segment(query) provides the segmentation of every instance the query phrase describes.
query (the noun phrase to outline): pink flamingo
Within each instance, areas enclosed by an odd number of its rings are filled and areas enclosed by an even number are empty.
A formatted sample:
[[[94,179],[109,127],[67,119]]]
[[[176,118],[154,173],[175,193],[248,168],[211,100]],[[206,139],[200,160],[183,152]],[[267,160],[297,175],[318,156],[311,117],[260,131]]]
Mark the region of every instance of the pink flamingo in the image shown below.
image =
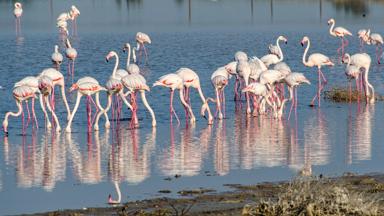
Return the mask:
[[[46,122],[47,129],[51,129],[52,126],[45,108],[46,104],[49,111],[50,111],[52,116],[55,121],[56,127],[56,132],[62,131],[57,117],[50,103],[51,103],[48,98],[48,96],[52,94],[54,86],[53,82],[51,78],[45,75],[39,77],[38,83],[38,87],[40,91],[41,95],[40,96],[40,104],[43,111]]]
[[[54,52],[51,56],[52,63],[53,63],[57,70],[60,70],[60,65],[62,64],[63,58],[62,54],[59,51],[59,46],[57,45],[55,45]]]
[[[68,35],[68,24],[66,20],[58,20],[56,25],[59,29],[60,38],[64,41],[64,39],[66,39]]]
[[[139,56],[140,59],[142,55],[142,50],[144,51],[146,59],[146,63],[148,60],[148,54],[147,50],[145,46],[145,43],[151,44],[151,40],[149,36],[146,34],[141,32],[137,32],[136,36],[136,40],[137,44],[136,51],[140,51]]]
[[[40,73],[38,77],[44,76],[45,75],[49,77],[53,82],[53,91],[51,95],[52,105],[52,109],[55,110],[55,92],[54,88],[56,85],[60,86],[61,90],[61,95],[65,106],[67,111],[67,119],[68,121],[71,114],[71,113],[67,100],[65,92],[65,83],[63,74],[57,70],[53,68],[49,68],[45,69]]]
[[[228,85],[228,81],[231,75],[230,75],[225,67],[219,67],[211,76],[211,82],[212,84],[215,89],[216,96],[216,100],[212,100],[217,103],[216,104],[216,112],[215,117],[217,116],[219,120],[225,118],[225,99],[224,90],[227,85]],[[222,111],[223,108],[223,113]]]
[[[343,27],[335,27],[334,29],[335,24],[335,20],[332,18],[328,20],[328,25],[332,25],[331,26],[329,30],[330,35],[341,38],[341,46],[337,49],[337,53],[340,54],[340,48],[341,50],[341,57],[345,56],[344,55],[344,48],[348,45],[349,41],[344,37],[348,35],[352,37],[352,33]]]
[[[318,91],[317,93],[312,100],[310,105],[314,107],[314,102],[317,97],[318,99],[318,104],[320,108],[320,100],[321,100],[320,96],[321,92],[324,87],[321,80],[321,78],[325,84],[327,82],[324,75],[321,70],[321,67],[324,65],[330,66],[334,66],[334,63],[328,57],[324,55],[319,53],[315,53],[311,54],[308,58],[308,62],[306,59],[306,56],[310,46],[310,42],[309,38],[306,36],[302,38],[301,44],[303,47],[306,42],[307,46],[304,52],[302,59],[303,64],[308,67],[312,67],[316,66],[318,69]]]
[[[288,121],[290,118],[293,107],[295,107],[295,114],[297,111],[297,100],[298,102],[297,93],[297,86],[301,85],[303,83],[311,84],[310,82],[302,73],[292,72],[284,78],[284,82],[287,84],[290,95],[289,100],[291,100],[291,106],[288,117]]]
[[[273,64],[276,64],[284,60],[284,56],[280,47],[279,43],[280,41],[284,41],[287,45],[287,39],[283,36],[279,36],[276,41],[276,45],[278,50],[279,55],[272,54],[268,54],[264,56],[261,58],[260,59],[264,64],[267,68],[268,67]]]
[[[360,40],[360,52],[363,52],[364,50],[364,45],[365,43],[369,44],[369,38],[370,30],[362,29],[360,29],[357,34],[358,34],[358,36]]]
[[[236,70],[239,59],[242,59],[241,57],[239,58],[236,57],[236,54],[235,57],[235,61],[231,62],[224,66],[228,73],[229,74],[232,76],[235,76],[234,95],[235,93],[234,101],[240,101],[241,99],[241,94],[239,94],[239,91],[241,84],[239,75],[237,74],[237,70]],[[246,54],[242,52],[238,52],[235,54],[241,53]],[[244,58],[243,59],[247,59],[248,57]]]
[[[9,116],[17,117],[21,115],[22,114],[23,115],[22,120],[22,125],[23,123],[22,130],[22,134],[25,135],[24,113],[23,110],[22,103],[23,101],[27,101],[32,98],[36,97],[35,91],[33,88],[26,86],[18,86],[13,89],[13,96],[15,100],[18,110],[17,112],[6,112],[4,120],[2,124],[3,128],[3,129],[6,135],[8,135],[8,120]]]
[[[23,12],[22,5],[21,3],[17,2],[14,5],[14,11],[13,11],[15,18],[15,22],[16,34],[18,37],[21,33],[21,17]]]
[[[206,99],[202,91],[199,77],[196,72],[195,72],[189,68],[181,68],[175,72],[178,75],[182,78],[184,86],[184,92],[185,100],[191,107],[190,98],[190,87],[195,88],[198,92],[203,104],[207,103],[206,102]],[[208,113],[208,123],[209,125],[213,124],[213,117],[212,117],[210,109],[208,105],[207,105],[206,109]],[[187,115],[188,111],[186,108],[186,113]]]
[[[69,13],[71,21],[72,19],[72,23],[73,35],[76,36],[77,34],[77,18],[80,14],[80,12],[76,6],[74,5],[71,6],[71,11]]]
[[[108,100],[107,105],[104,111],[99,111],[96,118],[96,123],[104,112],[107,113],[111,107],[112,103],[112,96],[114,95],[117,97],[115,98],[120,97],[128,107],[131,110],[133,110],[132,106],[129,103],[126,99],[123,93],[123,89],[124,87],[122,83],[120,78],[116,76],[117,70],[117,68],[119,64],[119,58],[116,52],[112,51],[111,50],[106,57],[106,61],[108,62],[110,58],[115,57],[116,59],[115,65],[111,76],[107,82],[106,85],[107,92],[108,96]],[[110,123],[111,122],[107,121],[105,123],[105,127],[108,128],[110,127]],[[98,130],[97,126],[95,124],[95,130]],[[112,110],[112,115],[114,114],[114,110]],[[117,119],[119,116],[119,114],[117,114]]]
[[[156,122],[155,114],[149,104],[146,98],[145,92],[150,91],[149,87],[146,83],[145,79],[141,74],[137,73],[130,73],[130,74],[126,76],[121,79],[122,84],[128,89],[128,94],[130,94],[133,101],[132,106],[133,106],[132,117],[132,122],[131,126],[136,127],[138,127],[137,108],[138,110],[136,96],[137,92],[140,92],[140,95],[144,105],[150,113],[152,120],[152,127],[155,127],[157,123]],[[132,71],[127,71],[130,72]]]
[[[382,46],[384,42],[382,36],[380,34],[376,33],[374,33],[370,34],[370,29],[367,34],[368,34],[369,38],[370,45],[371,44],[376,45],[376,58],[379,65],[381,63],[380,60],[383,50]]]
[[[74,70],[75,59],[76,59],[78,54],[77,53],[76,49],[75,49],[72,47],[70,42],[69,39],[66,39],[66,47],[67,45],[66,53],[66,57],[71,61],[69,62],[68,63],[68,75],[73,77],[72,78],[73,80],[74,74]]]
[[[353,65],[359,68],[359,69],[362,73],[361,72],[362,77],[361,82],[364,82],[366,98],[366,102],[369,103],[374,103],[375,101],[374,89],[372,85],[369,83],[368,79],[369,71],[371,63],[371,59],[369,55],[365,53],[358,53],[351,56],[347,53],[346,53],[343,59],[343,62],[348,64],[349,65]]]
[[[154,83],[153,86],[161,86],[165,87],[170,88],[170,105],[171,123],[172,121],[172,114],[174,114],[178,122],[179,125],[180,123],[179,119],[173,107],[173,101],[174,91],[179,88],[180,95],[180,99],[183,105],[187,108],[191,118],[190,120],[192,124],[196,120],[191,108],[188,103],[184,100],[184,96],[183,91],[184,87],[182,78],[179,75],[172,73],[163,76],[159,78],[159,80]]]
[[[33,90],[35,94],[39,94],[40,93],[38,87],[38,77],[28,76],[19,81],[14,84],[14,88],[21,86],[25,86],[29,87]],[[38,124],[37,119],[35,113],[35,99],[33,96],[31,105],[32,107],[32,114],[33,118],[36,128],[38,128]],[[26,123],[27,127],[29,123],[31,118],[30,117],[30,113],[29,109],[28,100],[25,101],[28,115],[27,124]]]
[[[77,89],[78,90],[77,95],[75,106],[68,121],[66,129],[66,132],[71,132],[71,125],[76,112],[79,106],[80,101],[82,96],[87,96],[87,101],[88,123],[88,130],[90,130],[93,123],[93,118],[92,121],[90,117],[91,113],[91,109],[90,104],[92,102],[93,106],[94,104],[96,108],[96,110],[100,110],[104,112],[106,120],[107,121],[109,121],[108,116],[106,115],[104,110],[100,104],[99,96],[99,92],[102,91],[106,91],[106,89],[98,84],[90,82],[80,82],[82,83],[76,82],[78,83],[74,83],[70,89],[70,92]],[[98,128],[98,124],[97,120],[94,124],[96,128],[97,131]],[[92,95],[95,95],[96,104],[93,99],[92,99]]]

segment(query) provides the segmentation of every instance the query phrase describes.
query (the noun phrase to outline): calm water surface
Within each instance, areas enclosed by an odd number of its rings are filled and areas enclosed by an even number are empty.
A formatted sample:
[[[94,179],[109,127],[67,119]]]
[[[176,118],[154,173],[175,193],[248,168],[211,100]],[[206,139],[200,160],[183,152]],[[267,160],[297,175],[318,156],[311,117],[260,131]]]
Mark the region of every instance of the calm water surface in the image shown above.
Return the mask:
[[[83,103],[74,120],[73,133],[51,133],[44,130],[42,111],[37,107],[40,129],[32,131],[30,127],[27,136],[21,136],[21,119],[10,118],[9,137],[4,137],[0,152],[0,215],[37,212],[59,209],[95,206],[106,206],[107,197],[110,193],[115,196],[114,182],[118,182],[122,192],[122,202],[161,196],[157,191],[164,189],[172,190],[171,197],[177,197],[177,191],[187,188],[207,187],[220,191],[229,189],[222,184],[233,183],[250,184],[266,181],[288,180],[305,166],[311,166],[315,174],[335,175],[348,171],[363,173],[370,172],[381,172],[384,161],[383,132],[383,103],[379,102],[369,107],[337,103],[323,102],[321,109],[314,109],[307,106],[315,91],[315,85],[299,87],[299,103],[297,116],[289,120],[276,121],[269,118],[246,118],[243,110],[235,111],[232,80],[226,91],[227,101],[227,117],[223,122],[215,121],[214,126],[207,126],[205,120],[199,117],[195,125],[170,125],[168,109],[169,91],[163,88],[152,88],[148,95],[148,99],[156,114],[158,125],[156,129],[150,128],[150,117],[141,104],[139,114],[141,128],[130,131],[127,120],[121,122],[120,130],[111,130],[87,133],[85,108]],[[380,32],[382,25],[384,4],[379,1],[353,1],[359,5],[337,4],[332,1],[224,1],[192,1],[190,8],[188,0],[140,1],[119,1],[84,0],[80,1],[25,1],[21,37],[15,38],[12,13],[13,6],[10,1],[0,1],[0,81],[2,100],[0,104],[1,115],[16,108],[10,91],[14,83],[27,75],[36,75],[43,69],[51,66],[50,59],[54,44],[59,44],[63,53],[64,47],[57,34],[54,19],[74,2],[82,10],[78,22],[80,36],[72,38],[74,47],[78,50],[79,55],[76,63],[75,80],[86,75],[95,76],[102,84],[107,80],[115,63],[105,63],[104,58],[111,49],[118,51],[122,65],[127,57],[120,50],[125,42],[132,42],[136,31],[144,31],[150,33],[153,43],[149,46],[150,62],[142,68],[147,81],[150,85],[161,75],[172,72],[183,66],[193,68],[200,76],[203,90],[208,97],[214,94],[209,78],[214,70],[230,61],[237,50],[243,50],[252,55],[263,56],[267,51],[267,46],[280,34],[286,35],[289,41],[287,45],[282,45],[287,62],[294,71],[303,72],[316,85],[316,69],[305,68],[300,61],[304,49],[298,44],[305,33],[313,40],[310,52],[322,52],[336,61],[336,48],[340,41],[329,36],[326,22],[329,17],[335,17],[338,23],[355,32],[361,27],[370,27]],[[327,88],[347,85],[342,64],[323,70],[329,81]],[[377,92],[383,94],[383,67],[373,64],[370,73],[370,79]],[[191,101],[196,115],[199,111],[199,97],[193,90]],[[348,51],[352,53],[358,52],[358,40],[351,37]],[[65,112],[58,98],[61,127],[65,127]],[[184,118],[184,112],[178,101],[175,106],[177,112]],[[70,107],[74,106],[75,94],[69,94]],[[373,57],[374,48],[369,46],[368,51]],[[125,110],[122,117],[128,118],[130,114]],[[183,176],[177,179],[173,178],[176,174]],[[173,177],[171,181],[165,181],[166,177]],[[102,93],[102,105],[106,101]],[[62,66],[65,72],[67,61]]]

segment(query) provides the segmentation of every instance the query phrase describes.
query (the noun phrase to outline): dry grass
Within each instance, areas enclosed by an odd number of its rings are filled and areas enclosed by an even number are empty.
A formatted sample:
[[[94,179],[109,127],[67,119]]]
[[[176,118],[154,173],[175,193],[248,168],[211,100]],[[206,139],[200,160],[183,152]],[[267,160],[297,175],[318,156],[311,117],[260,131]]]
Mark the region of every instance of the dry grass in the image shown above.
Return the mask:
[[[351,99],[350,97],[349,90],[348,88],[334,87],[329,90],[324,92],[324,98],[330,100],[334,102],[347,102],[351,101],[354,102],[358,100],[358,91],[356,90],[352,90],[351,95]],[[379,95],[378,96],[376,92],[375,98],[377,101],[381,101],[384,100],[384,97]],[[365,101],[365,95],[363,94],[361,94],[360,99],[361,101]]]
[[[378,215],[379,205],[380,207],[379,200],[370,194],[355,192],[349,190],[344,186],[342,181],[319,180],[309,179],[297,179],[290,183],[290,184],[285,191],[281,193],[276,201],[263,201],[253,205],[248,204],[243,209],[243,216],[258,215],[272,216],[283,215],[291,216],[296,215],[309,216],[332,215],[354,215],[358,216],[373,215]]]

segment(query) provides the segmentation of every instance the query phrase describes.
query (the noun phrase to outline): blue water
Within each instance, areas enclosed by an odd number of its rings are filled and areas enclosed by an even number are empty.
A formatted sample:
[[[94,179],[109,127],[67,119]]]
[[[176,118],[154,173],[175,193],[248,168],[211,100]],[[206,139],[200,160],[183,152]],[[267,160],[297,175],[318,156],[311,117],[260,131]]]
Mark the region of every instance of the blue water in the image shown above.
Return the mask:
[[[0,214],[12,214],[38,212],[60,209],[106,206],[108,193],[116,197],[113,182],[119,182],[123,202],[132,200],[163,196],[156,191],[168,189],[173,192],[167,196],[177,197],[177,190],[202,187],[215,189],[219,191],[228,190],[223,184],[231,183],[252,184],[265,181],[288,180],[305,166],[311,166],[314,174],[336,175],[349,171],[362,173],[371,172],[381,172],[384,159],[382,142],[383,102],[368,106],[323,101],[321,109],[307,107],[315,92],[317,74],[315,68],[305,68],[301,62],[303,50],[299,43],[305,34],[311,38],[312,45],[309,52],[322,52],[337,61],[336,51],[339,41],[328,34],[327,19],[331,16],[354,33],[361,27],[370,27],[376,31],[383,29],[382,3],[366,3],[365,11],[353,11],[345,5],[338,6],[331,1],[321,1],[321,13],[319,6],[320,1],[273,1],[272,12],[270,1],[192,1],[190,19],[187,1],[98,1],[84,0],[79,1],[32,1],[24,2],[25,13],[22,21],[22,35],[15,38],[12,13],[13,5],[8,1],[0,1],[0,81],[2,100],[0,104],[0,114],[16,109],[11,92],[14,83],[28,75],[36,75],[43,69],[51,66],[50,58],[54,44],[59,44],[63,54],[64,45],[58,37],[54,19],[74,2],[81,11],[78,37],[71,38],[79,54],[75,68],[75,80],[89,74],[104,84],[112,72],[114,62],[106,63],[104,59],[110,50],[115,50],[119,53],[121,66],[125,65],[125,54],[120,50],[125,42],[134,43],[134,36],[137,31],[144,31],[151,36],[152,44],[148,46],[150,59],[147,66],[142,67],[147,81],[150,85],[162,75],[175,71],[181,67],[190,67],[199,74],[204,93],[208,96],[215,95],[209,79],[213,70],[231,61],[236,50],[244,50],[250,55],[263,56],[267,51],[267,45],[274,42],[276,37],[282,34],[288,37],[288,45],[281,45],[287,62],[294,71],[303,72],[314,84],[301,86],[298,90],[299,97],[297,115],[289,120],[278,121],[268,118],[246,118],[244,109],[236,112],[233,100],[233,79],[226,90],[227,106],[227,118],[222,121],[215,121],[213,126],[207,126],[205,119],[198,117],[195,125],[170,125],[168,108],[169,102],[169,90],[160,87],[152,88],[147,97],[156,114],[158,125],[154,130],[150,125],[150,115],[139,104],[140,129],[129,130],[129,122],[123,120],[120,131],[103,130],[104,121],[100,122],[101,131],[87,134],[85,106],[82,104],[74,120],[73,133],[51,133],[44,130],[43,117],[40,107],[36,107],[40,128],[35,131],[29,128],[26,136],[21,136],[21,119],[10,118],[9,137],[4,137],[0,153]],[[322,69],[329,81],[327,88],[334,86],[347,86],[343,65],[338,64],[334,67]],[[382,68],[374,63],[371,68],[369,78],[378,93],[384,94]],[[200,106],[197,92],[192,90],[191,100],[194,112],[198,115]],[[57,108],[62,128],[66,126],[64,109],[58,96]],[[348,52],[358,52],[358,39],[351,37]],[[179,102],[175,99],[175,109],[184,120],[184,112]],[[74,106],[75,94],[68,94],[70,108]],[[374,47],[368,47],[367,51],[374,59]],[[127,118],[131,115],[125,109],[123,117]],[[67,63],[66,59],[62,66],[64,75]],[[102,94],[102,104],[106,103],[106,95]],[[163,180],[171,176],[172,181]],[[177,173],[181,178],[173,178]]]

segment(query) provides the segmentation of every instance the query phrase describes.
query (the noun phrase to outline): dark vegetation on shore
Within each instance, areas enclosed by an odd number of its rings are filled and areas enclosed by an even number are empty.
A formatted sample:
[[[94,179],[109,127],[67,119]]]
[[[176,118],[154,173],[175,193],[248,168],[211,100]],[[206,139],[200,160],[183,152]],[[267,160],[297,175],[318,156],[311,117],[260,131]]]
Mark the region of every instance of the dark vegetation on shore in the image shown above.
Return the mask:
[[[265,215],[269,216],[280,215],[301,215],[306,216],[329,215],[384,215],[384,174],[360,175],[356,175],[349,173],[337,178],[299,177],[289,182],[265,183],[254,185],[236,185],[238,184],[224,185],[234,190],[230,192],[206,194],[199,188],[200,193],[191,193],[188,198],[173,199],[167,198],[162,198],[130,202],[124,204],[120,206],[104,208],[90,208],[82,210],[63,210],[33,215],[47,215],[51,216],[62,215],[68,215],[72,216],[83,215],[99,215],[142,216],[205,215]]]

